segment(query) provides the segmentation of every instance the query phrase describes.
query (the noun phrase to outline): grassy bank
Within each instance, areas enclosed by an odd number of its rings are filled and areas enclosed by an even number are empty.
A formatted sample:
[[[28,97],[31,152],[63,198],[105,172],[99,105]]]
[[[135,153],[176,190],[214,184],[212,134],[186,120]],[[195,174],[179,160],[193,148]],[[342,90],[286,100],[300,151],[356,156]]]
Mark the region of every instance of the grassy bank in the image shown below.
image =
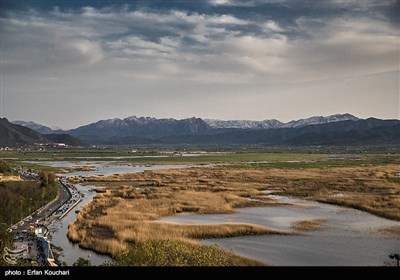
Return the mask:
[[[220,249],[216,246],[200,246],[196,244],[189,243],[176,240],[153,240],[131,245],[126,250],[119,253],[115,256],[115,260],[109,265],[118,266],[255,266],[266,265],[261,262],[238,256]]]

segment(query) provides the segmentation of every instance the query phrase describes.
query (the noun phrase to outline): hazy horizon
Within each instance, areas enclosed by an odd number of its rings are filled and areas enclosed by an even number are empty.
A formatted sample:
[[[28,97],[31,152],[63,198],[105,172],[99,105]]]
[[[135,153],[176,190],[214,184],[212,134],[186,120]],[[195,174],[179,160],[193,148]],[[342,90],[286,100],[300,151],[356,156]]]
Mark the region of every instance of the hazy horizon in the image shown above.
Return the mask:
[[[136,116],[183,119],[193,117],[227,120],[254,120],[277,119],[283,122],[311,117],[347,113],[363,118],[400,119],[399,77],[399,17],[400,1],[393,0],[379,1],[353,1],[331,0],[315,1],[311,7],[308,1],[268,0],[140,1],[113,1],[113,6],[108,2],[90,0],[82,1],[15,1],[5,0],[1,2],[0,116],[13,120],[33,121],[48,126],[69,129],[100,120]]]

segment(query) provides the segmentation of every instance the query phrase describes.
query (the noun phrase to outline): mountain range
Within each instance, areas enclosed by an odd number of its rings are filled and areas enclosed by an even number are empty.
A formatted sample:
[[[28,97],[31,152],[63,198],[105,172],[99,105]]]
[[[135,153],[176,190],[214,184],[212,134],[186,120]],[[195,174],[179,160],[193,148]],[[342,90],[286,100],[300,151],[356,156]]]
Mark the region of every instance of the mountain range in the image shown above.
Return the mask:
[[[6,118],[0,118],[0,147],[11,147],[28,146],[40,144],[57,144],[61,143],[72,146],[86,146],[88,144],[79,139],[67,134],[42,134],[38,132],[27,127],[9,122]]]
[[[66,131],[54,130],[47,126],[32,122],[16,121],[15,123],[25,126],[45,135],[49,133],[56,135],[65,133],[91,144],[98,145],[161,144],[204,144],[211,145],[240,144],[291,145],[319,145],[396,144],[400,143],[400,120],[360,119],[350,114],[337,114],[330,116],[317,116],[305,119],[295,120],[285,123],[275,119],[260,121],[236,120],[220,120],[192,118],[178,120],[174,119],[159,119],[147,117],[138,117],[134,116],[123,119],[115,119],[103,120]]]
[[[79,136],[83,135],[102,136],[117,136],[116,133],[123,137],[130,136],[134,133],[147,137],[155,137],[169,135],[199,133],[212,129],[225,129],[229,128],[246,129],[261,129],[302,127],[309,125],[350,120],[356,121],[358,118],[350,114],[337,114],[329,116],[316,116],[304,119],[295,120],[285,123],[275,119],[269,119],[260,121],[248,120],[227,120],[207,119],[193,118],[178,120],[170,118],[168,119],[159,119],[148,117],[139,117],[133,116],[123,119],[116,118],[114,119],[102,120],[70,130],[53,129],[47,126],[30,121],[23,121],[19,120],[13,121],[13,123],[27,127],[43,134],[58,134],[67,133]]]
[[[244,120],[231,120],[223,121],[225,120],[206,119],[204,120],[210,127],[218,129],[219,128],[228,128],[251,129],[259,129],[282,128],[288,128],[301,127],[309,125],[343,121],[350,120],[355,121],[360,119],[350,114],[336,114],[329,116],[325,117],[321,116],[316,116],[304,119],[295,120],[285,123],[275,119],[269,119],[260,121]]]
[[[21,125],[22,126],[27,127],[38,132],[42,134],[61,134],[65,133],[65,131],[61,129],[57,128],[57,129],[50,128],[50,127],[30,121],[26,121],[16,120],[17,121],[12,121],[13,124]]]
[[[301,127],[287,128],[248,130],[238,129],[234,129],[216,134],[200,135],[189,135],[177,138],[172,136],[162,139],[165,143],[207,144],[220,145],[247,145],[252,144],[275,145],[357,145],[384,144],[400,144],[400,120],[382,120],[370,118],[365,120],[332,122],[328,123],[310,125]]]
[[[133,116],[125,119],[117,119],[103,120],[87,125],[76,128],[68,131],[68,133],[74,136],[79,137],[90,143],[97,144],[122,144],[131,142],[135,143],[143,141],[143,142],[148,143],[148,139],[158,139],[165,136],[190,135],[204,133],[211,129],[201,118],[192,118],[179,120],[173,119],[159,119],[147,117],[137,117]]]

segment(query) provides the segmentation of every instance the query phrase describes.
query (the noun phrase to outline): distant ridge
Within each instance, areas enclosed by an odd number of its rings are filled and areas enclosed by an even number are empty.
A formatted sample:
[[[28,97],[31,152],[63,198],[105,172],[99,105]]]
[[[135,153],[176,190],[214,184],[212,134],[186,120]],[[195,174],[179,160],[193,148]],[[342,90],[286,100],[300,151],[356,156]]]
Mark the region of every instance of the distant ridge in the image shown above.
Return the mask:
[[[400,120],[381,120],[370,118],[365,120],[352,121],[348,120],[300,127],[269,129],[231,129],[230,131],[222,130],[221,133],[216,133],[194,137],[189,135],[184,137],[168,137],[160,140],[166,143],[178,143],[193,144],[216,145],[298,145],[306,146],[309,145],[363,145],[386,144],[400,144]]]
[[[229,120],[225,121],[223,120],[209,119],[205,119],[205,122],[213,128],[229,128],[252,129],[259,129],[280,128],[284,127],[288,128],[297,127],[301,127],[309,125],[326,123],[350,120],[355,121],[360,119],[350,114],[336,114],[329,116],[316,116],[304,119],[294,120],[287,123],[284,123],[278,120],[274,119],[265,120],[261,121],[241,120]]]
[[[87,146],[87,144],[79,139],[75,137],[65,134],[42,134],[27,127],[9,122],[6,118],[0,118],[0,147],[14,147],[30,145],[45,144],[56,144],[61,143],[72,146]]]
[[[354,121],[361,120],[353,115],[347,113],[345,114],[338,114],[327,116],[316,116],[308,118],[290,121],[282,126],[291,128],[302,127],[310,125],[329,123],[345,121]]]
[[[16,120],[17,121],[12,121],[13,124],[21,125],[22,126],[27,127],[38,132],[42,134],[49,134],[53,133],[53,130],[49,127],[30,121],[26,121]]]
[[[285,123],[275,119],[269,119],[260,121],[248,120],[228,120],[208,119],[194,118],[178,120],[172,118],[164,119],[159,119],[151,117],[139,117],[133,116],[122,119],[118,118],[103,120],[66,131],[59,129],[53,129],[47,126],[30,121],[24,121],[20,120],[12,121],[12,123],[24,126],[32,129],[42,134],[55,134],[66,133],[70,131],[73,133],[79,133],[90,126],[95,126],[99,129],[110,127],[127,127],[134,124],[143,126],[157,124],[155,123],[162,124],[178,122],[194,122],[194,120],[199,122],[204,121],[203,128],[213,129],[224,128],[256,129],[264,129],[288,127],[300,127],[309,125],[350,120],[356,121],[360,119],[352,115],[347,113],[345,114],[338,114],[327,116],[315,116],[303,119],[295,120]],[[205,127],[204,123],[208,125],[210,127]]]
[[[68,134],[78,137],[88,142],[97,144],[108,143],[117,143],[124,144],[119,140],[124,139],[131,140],[135,143],[142,141],[147,144],[150,139],[158,139],[165,136],[188,135],[192,135],[204,133],[211,129],[201,118],[191,118],[179,120],[173,119],[159,119],[147,117],[139,117],[133,116],[123,119],[115,119],[103,120],[74,129],[68,131]]]

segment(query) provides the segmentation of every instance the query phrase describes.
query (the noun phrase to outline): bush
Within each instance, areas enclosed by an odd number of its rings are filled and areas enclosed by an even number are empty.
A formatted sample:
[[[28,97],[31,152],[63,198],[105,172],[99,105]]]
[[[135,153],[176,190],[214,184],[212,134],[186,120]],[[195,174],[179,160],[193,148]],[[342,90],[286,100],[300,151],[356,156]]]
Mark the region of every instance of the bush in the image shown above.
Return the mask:
[[[0,160],[0,173],[3,173],[5,175],[10,175],[12,174],[12,170],[10,166],[3,160]]]
[[[43,187],[52,186],[56,184],[56,177],[54,173],[50,173],[46,171],[42,171],[38,173],[42,188]]]
[[[92,266],[91,261],[87,259],[82,258],[80,257],[74,264],[73,262],[73,266]]]
[[[173,240],[153,240],[135,244],[125,251],[116,256],[115,261],[110,265],[121,266],[222,266],[229,265],[231,254],[228,253],[220,249],[215,245],[211,246],[202,246],[190,244],[181,241]]]

